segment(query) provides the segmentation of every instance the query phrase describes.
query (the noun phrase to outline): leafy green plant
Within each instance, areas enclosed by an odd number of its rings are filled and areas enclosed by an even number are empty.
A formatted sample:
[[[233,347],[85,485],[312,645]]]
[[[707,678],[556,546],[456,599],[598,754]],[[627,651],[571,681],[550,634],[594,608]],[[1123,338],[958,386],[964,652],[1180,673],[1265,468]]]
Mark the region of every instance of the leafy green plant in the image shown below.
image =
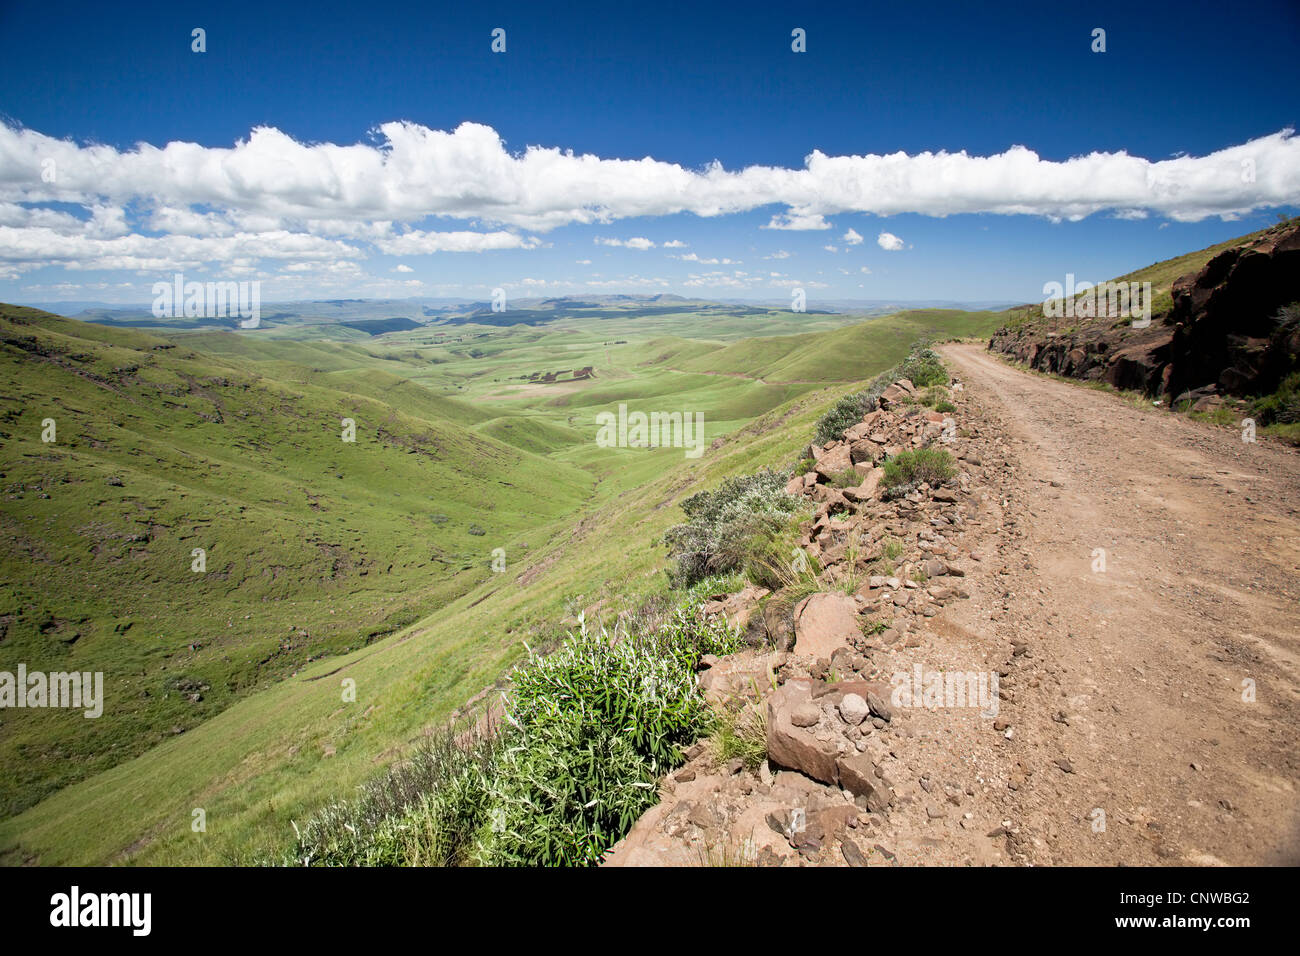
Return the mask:
[[[682,762],[682,748],[709,730],[715,722],[694,677],[701,655],[733,653],[742,639],[724,620],[700,616],[698,600],[679,603],[659,629],[612,638],[605,630],[588,629],[584,618],[556,652],[546,656],[532,654],[514,673],[504,724],[483,731],[457,732],[447,728],[434,735],[407,760],[363,787],[356,799],[328,805],[295,830],[295,843],[274,862],[291,865],[583,865],[596,863],[655,800],[657,778]],[[737,724],[733,746],[753,748],[752,732]]]
[[[391,865],[453,866],[471,861],[475,834],[487,817],[489,780],[495,771],[500,741],[488,727],[459,732],[448,726],[428,737],[408,758],[361,787],[353,800],[335,802],[313,815],[300,827],[295,824],[295,842],[276,862],[286,865],[325,866]]]
[[[656,778],[681,763],[683,746],[695,739],[710,717],[695,679],[695,665],[704,653],[724,655],[740,647],[740,636],[719,618],[703,619],[695,606],[681,605],[659,633],[633,636],[611,645],[607,633],[588,631],[584,620],[559,651],[544,658],[532,657],[516,671],[507,719],[512,730],[491,785],[491,826],[484,832],[478,859],[489,864],[560,865],[594,864],[655,800]]]

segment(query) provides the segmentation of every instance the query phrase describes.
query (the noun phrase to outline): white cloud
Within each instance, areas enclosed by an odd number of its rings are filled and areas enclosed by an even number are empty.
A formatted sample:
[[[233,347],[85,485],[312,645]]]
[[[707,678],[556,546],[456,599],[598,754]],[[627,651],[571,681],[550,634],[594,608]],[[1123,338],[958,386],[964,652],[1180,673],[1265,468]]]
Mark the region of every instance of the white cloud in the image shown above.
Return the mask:
[[[614,247],[622,247],[642,251],[650,249],[655,247],[655,243],[647,238],[641,237],[634,237],[626,240],[615,238],[596,237],[593,241],[599,245]]]
[[[764,256],[763,259],[778,260],[785,259],[790,257],[791,253],[785,250],[777,250],[777,251],[768,256]]]
[[[862,236],[853,229],[851,227],[842,237],[843,241],[850,245],[859,245],[864,241]]]
[[[680,240],[671,240],[663,243],[663,248],[684,248],[688,246],[688,243]]]
[[[413,268],[404,264],[399,264],[391,271],[399,273],[411,273],[414,271]]]
[[[791,211],[787,213],[774,215],[764,228],[780,230],[799,231],[831,229],[830,224],[826,222],[821,214]]]
[[[240,233],[229,237],[145,236],[137,234],[106,239],[85,235],[64,234],[44,226],[23,228],[0,226],[0,261],[21,272],[40,266],[53,264],[76,270],[175,270],[219,263],[228,271],[241,270],[253,271],[253,264],[260,259],[330,262],[364,257],[362,251],[341,241],[282,231],[263,233]]]
[[[514,233],[503,231],[483,233],[469,231],[429,232],[415,230],[391,239],[376,240],[374,244],[382,252],[392,255],[413,255],[440,252],[481,252],[487,250],[535,248],[540,242],[534,237],[522,237]]]
[[[541,145],[511,151],[493,128],[469,122],[447,132],[404,121],[380,125],[371,139],[349,145],[299,142],[275,128],[259,127],[229,148],[176,141],[126,149],[62,140],[0,122],[0,229],[0,266],[8,275],[49,264],[71,268],[144,269],[218,260],[232,269],[251,269],[264,258],[328,256],[346,260],[369,256],[370,246],[391,253],[537,248],[539,242],[514,231],[541,233],[568,224],[607,224],[623,219],[688,214],[713,217],[779,206],[765,227],[777,230],[828,230],[828,217],[845,213],[881,215],[986,213],[1077,220],[1102,211],[1124,218],[1159,216],[1178,221],[1239,217],[1258,209],[1294,204],[1300,195],[1300,140],[1290,128],[1205,155],[1152,160],[1122,152],[1093,152],[1061,160],[1046,159],[1020,145],[990,156],[938,152],[830,156],[813,149],[798,168],[751,166],[728,171],[717,162],[699,171],[656,159],[617,160]],[[655,248],[653,241],[641,237],[610,242],[632,249]],[[435,219],[465,222],[465,230],[429,231]],[[42,207],[51,202],[80,207],[79,216]]]
[[[828,244],[823,246],[824,250],[831,253],[836,253],[839,251],[837,247],[833,245]]]
[[[702,258],[697,254],[693,252],[673,257],[686,261],[700,264],[715,265],[734,265],[741,264],[741,260],[733,260],[729,258]]]
[[[887,251],[897,251],[902,249],[904,245],[903,240],[891,233],[882,231],[877,238],[877,242],[880,247]]]
[[[137,200],[180,210],[197,204],[225,214],[258,215],[280,224],[343,221],[414,223],[427,216],[475,219],[543,232],[566,223],[592,223],[686,212],[712,217],[777,203],[788,207],[768,224],[773,229],[826,229],[825,216],[849,211],[886,215],[908,212],[937,216],[967,213],[1030,214],[1075,219],[1106,209],[1145,210],[1185,221],[1292,203],[1300,192],[1300,140],[1288,129],[1200,157],[1182,156],[1156,161],[1123,153],[1091,153],[1060,161],[1044,159],[1021,145],[991,156],[938,152],[830,156],[812,150],[801,168],[754,166],[731,172],[716,164],[698,172],[655,159],[617,160],[536,145],[511,153],[493,128],[468,122],[449,132],[405,122],[389,122],[375,130],[375,141],[350,145],[300,143],[275,128],[259,127],[229,149],[176,141],[161,147],[143,143],[125,152],[103,145],[82,146],[25,129],[0,124],[0,201],[126,204]],[[55,183],[42,182],[42,160],[55,160]],[[1242,175],[1249,162],[1255,175]]]

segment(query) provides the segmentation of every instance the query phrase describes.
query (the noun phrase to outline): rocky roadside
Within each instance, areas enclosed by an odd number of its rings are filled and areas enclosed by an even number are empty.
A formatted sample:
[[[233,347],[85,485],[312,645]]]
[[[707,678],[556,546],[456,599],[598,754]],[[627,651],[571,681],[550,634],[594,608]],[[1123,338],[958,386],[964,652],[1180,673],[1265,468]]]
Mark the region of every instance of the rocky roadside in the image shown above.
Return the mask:
[[[1007,446],[958,383],[947,391],[953,410],[944,415],[923,406],[910,382],[901,379],[886,390],[877,409],[835,441],[806,450],[812,469],[792,479],[787,491],[805,496],[817,506],[800,542],[808,567],[818,569],[813,593],[774,594],[753,585],[710,601],[704,612],[725,615],[751,636],[751,650],[699,662],[699,683],[711,702],[760,735],[767,755],[760,762],[722,755],[714,740],[692,746],[686,764],[661,782],[660,800],[607,855],[606,865],[782,865],[1011,864],[1027,859],[1012,809],[1026,773],[1010,756],[1017,688],[1043,680],[1030,644],[1019,637],[997,638],[990,629],[1006,594],[999,582],[1015,552],[1015,523],[1007,490],[1015,468]],[[949,480],[883,491],[881,461],[919,448],[941,448],[952,454],[957,470]],[[838,488],[849,469],[856,471],[861,483]]]
[[[1176,408],[1188,404],[1197,412],[1210,412],[1248,396],[1270,394],[1296,367],[1294,358],[1300,351],[1300,325],[1280,309],[1300,298],[1300,223],[1288,221],[1215,256],[1202,268],[1179,277],[1171,285],[1172,308],[1142,324],[1100,310],[1098,316],[1049,319],[1039,310],[1034,322],[998,329],[989,342],[990,349],[1012,357],[1034,370],[1107,383],[1119,389],[1136,390]]]

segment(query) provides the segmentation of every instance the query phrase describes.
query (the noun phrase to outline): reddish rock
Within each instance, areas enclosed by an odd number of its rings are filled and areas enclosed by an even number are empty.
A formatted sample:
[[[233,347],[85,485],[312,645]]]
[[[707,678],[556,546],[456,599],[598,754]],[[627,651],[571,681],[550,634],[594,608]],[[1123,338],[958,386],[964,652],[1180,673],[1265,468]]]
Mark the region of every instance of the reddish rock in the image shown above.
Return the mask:
[[[811,701],[810,681],[798,680],[783,684],[769,697],[767,707],[767,749],[769,763],[800,772],[816,780],[831,784],[838,782],[837,762],[838,750],[833,743],[820,741],[810,732],[795,725],[791,717],[795,710]]]
[[[864,798],[868,809],[875,813],[885,813],[890,803],[890,796],[871,759],[866,754],[853,754],[837,760],[837,771],[841,785],[856,796]]]
[[[840,647],[850,647],[861,634],[856,603],[851,596],[838,592],[822,592],[805,599],[797,606],[794,615],[796,640],[794,650],[796,654],[818,658],[828,658]]]
[[[850,469],[853,463],[851,456],[850,446],[843,443],[837,443],[825,451],[814,467],[814,471],[825,478],[829,479],[840,473]]]
[[[845,489],[842,494],[849,501],[863,502],[872,500],[877,497],[884,474],[884,468],[874,468],[864,476],[862,483],[858,486]]]

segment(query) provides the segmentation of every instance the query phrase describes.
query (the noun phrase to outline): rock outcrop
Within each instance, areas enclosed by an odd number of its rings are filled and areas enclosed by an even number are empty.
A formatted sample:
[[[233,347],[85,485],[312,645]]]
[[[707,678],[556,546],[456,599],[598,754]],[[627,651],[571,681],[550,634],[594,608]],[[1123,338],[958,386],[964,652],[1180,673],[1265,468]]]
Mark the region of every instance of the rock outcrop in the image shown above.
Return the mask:
[[[1272,393],[1284,377],[1296,369],[1300,346],[1300,322],[1286,320],[1281,314],[1282,307],[1300,300],[1300,224],[1287,230],[1269,234],[1248,245],[1220,253],[1198,273],[1182,276],[1172,287],[1174,304],[1168,320],[1173,327],[1170,355],[1171,370],[1167,391],[1175,395],[1214,384],[1219,394],[1241,396]]]
[[[1247,396],[1271,393],[1283,377],[1296,369],[1296,357],[1300,350],[1300,323],[1279,316],[1281,308],[1300,299],[1300,223],[1290,222],[1215,256],[1200,270],[1180,277],[1171,285],[1172,307],[1152,316],[1151,325],[1138,329],[1128,318],[1047,319],[1042,317],[996,331],[988,348],[1007,354],[1039,371],[1092,380],[1180,403],[1215,395]]]

